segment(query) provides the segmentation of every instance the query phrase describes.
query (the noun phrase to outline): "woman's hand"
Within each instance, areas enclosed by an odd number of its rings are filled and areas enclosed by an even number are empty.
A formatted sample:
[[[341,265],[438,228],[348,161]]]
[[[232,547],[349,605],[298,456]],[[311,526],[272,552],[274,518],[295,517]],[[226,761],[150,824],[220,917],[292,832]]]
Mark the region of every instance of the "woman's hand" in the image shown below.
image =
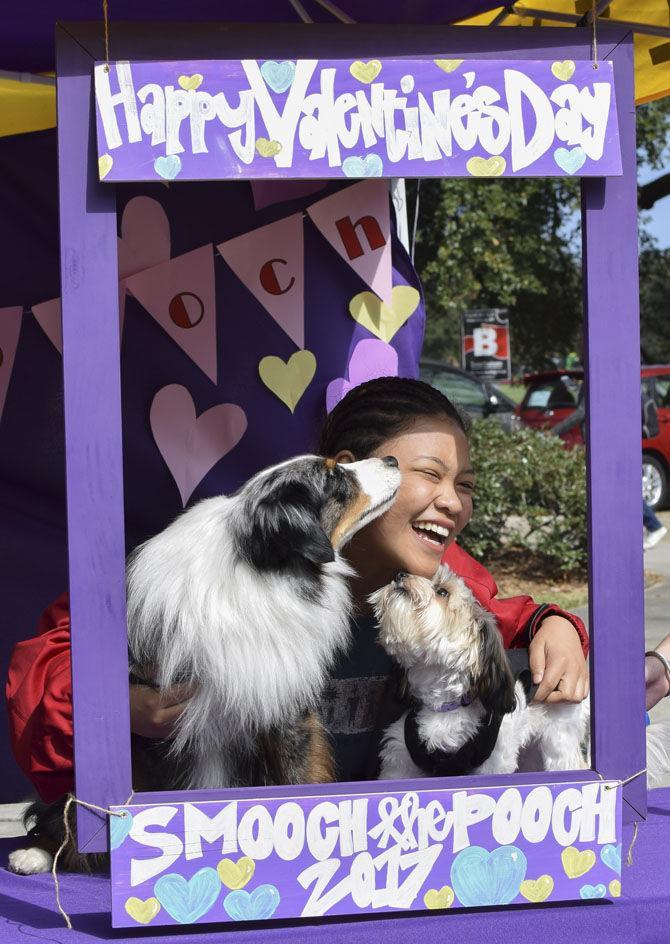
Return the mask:
[[[533,700],[535,702],[580,702],[589,695],[589,675],[579,636],[574,627],[566,618],[552,614],[543,620],[529,647],[529,659],[532,681],[539,686]]]
[[[132,732],[146,738],[163,739],[170,737],[175,723],[179,718],[194,690],[191,686],[176,686],[162,691],[148,685],[130,684],[130,724]]]

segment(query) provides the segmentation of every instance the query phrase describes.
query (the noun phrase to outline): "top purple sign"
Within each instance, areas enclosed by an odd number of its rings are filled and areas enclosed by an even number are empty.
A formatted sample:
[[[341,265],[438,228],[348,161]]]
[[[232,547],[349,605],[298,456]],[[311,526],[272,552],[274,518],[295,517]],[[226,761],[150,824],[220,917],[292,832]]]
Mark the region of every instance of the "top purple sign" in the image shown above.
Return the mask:
[[[596,176],[622,174],[611,62],[571,61],[513,61],[438,59],[332,60],[222,60],[167,62],[115,62],[109,69],[101,63],[95,65],[99,174],[104,181],[197,180],[256,178],[353,178],[399,176]]]

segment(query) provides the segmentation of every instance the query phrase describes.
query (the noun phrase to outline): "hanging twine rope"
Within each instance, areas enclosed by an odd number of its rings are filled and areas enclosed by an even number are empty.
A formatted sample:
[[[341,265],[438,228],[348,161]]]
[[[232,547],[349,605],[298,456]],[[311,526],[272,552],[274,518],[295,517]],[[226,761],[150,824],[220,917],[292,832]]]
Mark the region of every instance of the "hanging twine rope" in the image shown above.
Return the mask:
[[[596,0],[592,0],[592,13],[591,17],[592,23],[592,45],[593,67],[595,69],[599,69],[597,55],[598,57],[597,40],[597,17]]]
[[[635,773],[624,780],[618,781],[615,785],[607,783],[604,786],[604,790],[611,790],[617,787],[621,787],[641,776],[647,774],[647,768],[643,769]],[[629,867],[633,865],[633,850],[638,834],[638,822],[634,821],[633,835],[626,856],[626,866]],[[605,779],[600,772],[595,771],[602,781]]]
[[[109,73],[110,69],[109,62],[109,32],[108,9],[108,0],[102,0],[103,9],[104,31],[105,57],[106,62],[105,67],[105,72]]]

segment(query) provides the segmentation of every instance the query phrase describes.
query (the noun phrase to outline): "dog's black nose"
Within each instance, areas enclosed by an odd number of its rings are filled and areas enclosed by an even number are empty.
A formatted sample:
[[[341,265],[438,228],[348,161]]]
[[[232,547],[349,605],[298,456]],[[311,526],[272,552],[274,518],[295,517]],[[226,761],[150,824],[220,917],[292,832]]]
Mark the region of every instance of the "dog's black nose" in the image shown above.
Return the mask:
[[[405,572],[398,572],[394,579],[395,586],[399,588],[403,588],[405,578],[409,575]]]
[[[398,460],[393,456],[387,456],[382,459],[384,464],[397,468],[398,466]]]

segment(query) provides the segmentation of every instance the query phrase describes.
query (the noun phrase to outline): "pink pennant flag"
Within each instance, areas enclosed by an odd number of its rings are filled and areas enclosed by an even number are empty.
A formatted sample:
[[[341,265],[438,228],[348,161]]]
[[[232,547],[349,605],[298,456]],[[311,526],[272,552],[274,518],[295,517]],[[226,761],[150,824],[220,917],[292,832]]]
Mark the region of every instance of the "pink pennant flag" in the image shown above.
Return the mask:
[[[218,245],[217,249],[230,267],[290,338],[301,350],[304,346],[304,262],[302,213],[297,213]]]
[[[250,181],[252,190],[255,210],[257,211],[273,204],[296,199],[310,195],[323,189],[328,184],[329,180],[284,180],[260,179]]]
[[[385,302],[391,303],[392,277],[389,197],[388,183],[383,180],[366,180],[341,190],[309,206],[307,212],[314,223],[326,239],[367,285]]]
[[[62,320],[61,301],[60,297],[32,306],[32,313],[51,342],[61,355],[63,347],[62,338]],[[123,332],[125,313],[125,287],[119,283],[119,320],[121,337]]]
[[[214,260],[211,243],[127,278],[124,283],[128,290],[202,371],[216,384],[217,380],[216,314]]]
[[[23,308],[20,306],[0,308],[0,419],[1,419],[8,389],[12,374],[13,364],[18,343],[22,319]]]

